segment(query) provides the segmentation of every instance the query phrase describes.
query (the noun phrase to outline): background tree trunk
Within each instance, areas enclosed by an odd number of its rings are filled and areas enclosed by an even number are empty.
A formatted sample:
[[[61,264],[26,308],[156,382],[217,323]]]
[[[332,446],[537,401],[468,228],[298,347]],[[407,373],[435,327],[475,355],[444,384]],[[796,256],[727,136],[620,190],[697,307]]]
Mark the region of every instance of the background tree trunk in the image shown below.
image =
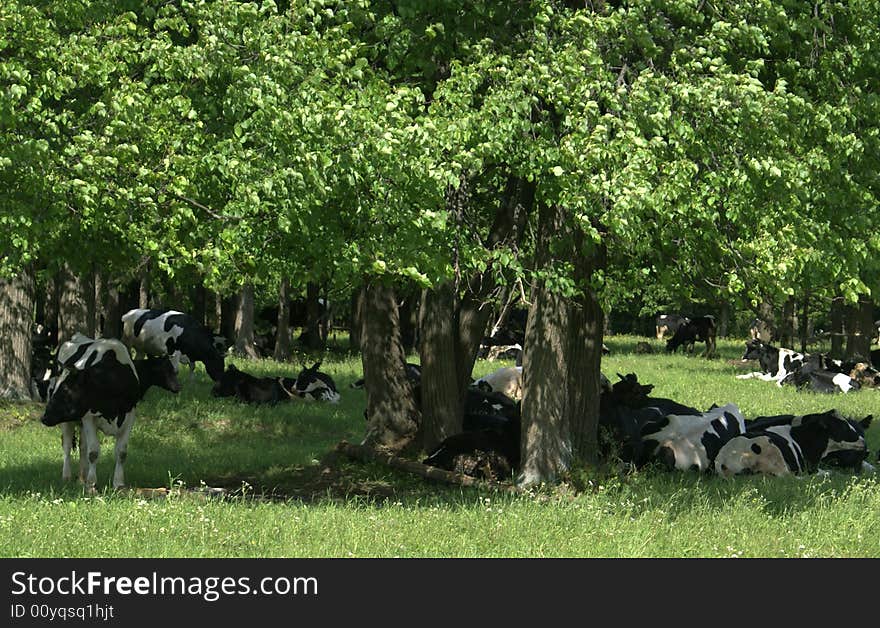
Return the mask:
[[[730,323],[730,309],[731,311],[730,303],[727,299],[723,299],[720,304],[718,331],[717,333],[718,337],[726,338],[728,335]]]
[[[94,329],[90,323],[88,315],[89,310],[88,303],[88,292],[93,291],[93,287],[82,281],[80,277],[74,274],[69,267],[65,266],[61,273],[61,278],[59,284],[59,335],[58,339],[59,345],[66,341],[70,340],[74,333],[81,333],[94,338]]]
[[[238,298],[235,319],[235,351],[238,355],[252,359],[259,359],[254,340],[254,284],[247,284],[241,288]]]
[[[233,346],[236,337],[235,326],[236,314],[238,307],[238,296],[234,295],[226,297],[218,297],[220,301],[220,308],[218,325],[221,333],[228,341]]]
[[[318,300],[320,297],[320,288],[318,284],[314,282],[308,282],[306,288],[306,324],[298,340],[304,349],[317,351],[323,349],[323,345],[320,332],[321,306]]]
[[[832,359],[844,359],[845,315],[846,308],[843,296],[836,296],[831,300],[830,317],[830,330],[831,346],[829,354]]]
[[[202,285],[196,285],[191,292],[192,306],[191,315],[200,323],[210,328],[209,322],[207,316],[207,309],[208,297],[206,288]]]
[[[361,341],[362,319],[363,303],[365,291],[359,288],[354,290],[351,299],[351,308],[349,326],[349,346],[350,350],[359,353],[361,349]]]
[[[8,279],[0,278],[0,398],[18,400],[31,400],[31,382],[32,329],[35,308],[34,297],[35,290],[33,272],[31,268],[27,268],[14,278]]]
[[[448,280],[433,290],[424,290],[420,307],[421,351],[420,357],[422,373],[421,385],[422,443],[424,450],[430,452],[444,439],[461,431],[463,416],[463,395],[456,366],[457,330],[454,283]]]
[[[383,447],[393,451],[399,451],[411,443],[416,436],[419,423],[418,416],[410,385],[401,366],[405,359],[400,337],[399,317],[396,298],[393,288],[377,282],[367,282],[364,287],[362,339],[362,358],[367,404],[366,414],[368,426],[364,444]]]
[[[863,361],[869,361],[871,343],[873,335],[873,303],[869,295],[861,294],[857,304],[848,307],[849,319],[847,326],[847,342],[845,358],[850,359],[857,359]]]
[[[781,323],[780,328],[780,346],[786,348],[794,348],[795,320],[795,302],[794,297],[788,297],[784,303]]]
[[[280,282],[278,299],[279,307],[277,320],[276,337],[275,345],[273,355],[274,359],[280,361],[290,361],[291,353],[290,312],[290,283],[289,279],[286,275]]]
[[[809,322],[809,304],[810,300],[809,291],[805,291],[805,296],[801,304],[798,326],[800,339],[801,351],[802,353],[806,353],[810,335]]]
[[[138,307],[142,309],[146,309],[150,307],[150,270],[149,259],[144,264],[139,277],[139,303]]]
[[[119,286],[115,283],[108,283],[104,292],[103,305],[104,318],[103,316],[102,336],[109,338],[121,338],[121,316],[122,316]]]

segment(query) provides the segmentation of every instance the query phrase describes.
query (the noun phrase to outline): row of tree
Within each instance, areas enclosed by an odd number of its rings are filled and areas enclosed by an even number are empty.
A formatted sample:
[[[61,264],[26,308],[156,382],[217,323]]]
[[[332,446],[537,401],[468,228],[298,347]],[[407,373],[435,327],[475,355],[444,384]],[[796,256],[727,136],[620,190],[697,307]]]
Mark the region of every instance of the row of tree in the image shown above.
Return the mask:
[[[323,284],[341,296],[354,292],[366,381],[370,441],[396,449],[413,442],[427,447],[460,428],[464,393],[493,300],[520,293],[530,306],[524,360],[522,483],[554,481],[575,465],[596,461],[599,366],[605,312],[636,301],[651,314],[669,303],[730,302],[734,310],[809,297],[868,303],[877,286],[880,89],[880,10],[876,1],[666,0],[599,1],[547,0],[307,0],[244,2],[197,0],[6,0],[0,9],[0,264],[0,369],[7,395],[25,353],[37,285],[62,274],[64,295],[96,293],[79,285],[88,276],[114,286],[139,279],[146,264],[169,285],[204,287],[221,296],[241,292],[243,285],[296,293]],[[406,393],[397,291],[418,292],[424,389],[421,418]]]

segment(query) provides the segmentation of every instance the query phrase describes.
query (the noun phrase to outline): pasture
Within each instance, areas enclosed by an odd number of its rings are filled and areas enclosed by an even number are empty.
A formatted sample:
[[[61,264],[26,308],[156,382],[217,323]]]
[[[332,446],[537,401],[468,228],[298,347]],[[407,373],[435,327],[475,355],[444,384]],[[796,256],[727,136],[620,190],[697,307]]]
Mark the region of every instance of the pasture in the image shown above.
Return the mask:
[[[104,439],[98,467],[98,496],[84,497],[80,485],[61,483],[60,431],[38,423],[42,405],[0,403],[0,557],[713,557],[880,556],[880,476],[839,474],[793,478],[738,477],[733,480],[647,468],[633,474],[614,466],[577,472],[562,486],[515,495],[436,484],[374,464],[364,465],[326,456],[338,441],[360,442],[364,431],[365,392],[348,388],[361,374],[360,358],[325,357],[322,369],[333,376],[343,397],[338,405],[298,402],[269,408],[210,397],[210,382],[200,365],[193,380],[181,372],[182,392],[175,396],[155,388],[138,407],[126,465],[127,490],[115,494],[109,487],[113,466],[112,439]],[[603,372],[614,382],[618,373],[636,372],[641,382],[655,384],[654,394],[705,409],[714,403],[736,402],[748,418],[761,414],[814,412],[834,408],[857,419],[872,413],[878,420],[867,432],[872,465],[880,448],[880,392],[874,389],[833,396],[798,391],[757,380],[737,380],[744,341],[718,340],[718,360],[667,354],[635,355],[636,336],[606,337],[611,354],[603,358]],[[299,365],[231,360],[254,374],[296,374]],[[215,498],[197,490],[202,486],[227,488],[227,495]],[[476,377],[510,362],[479,362]],[[134,489],[170,488],[163,496]],[[658,352],[663,344],[650,340]]]

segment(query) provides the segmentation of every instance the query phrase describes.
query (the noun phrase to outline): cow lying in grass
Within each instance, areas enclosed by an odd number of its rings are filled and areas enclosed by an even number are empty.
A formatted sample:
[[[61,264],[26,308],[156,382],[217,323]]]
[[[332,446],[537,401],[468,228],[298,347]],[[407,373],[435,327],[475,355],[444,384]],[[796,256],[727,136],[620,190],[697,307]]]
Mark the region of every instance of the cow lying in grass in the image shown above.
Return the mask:
[[[212,388],[211,394],[216,397],[233,397],[248,403],[262,403],[275,404],[301,398],[294,389],[295,379],[283,377],[258,377],[242,371],[230,364],[222,375]]]
[[[736,376],[738,380],[756,378],[766,381],[775,381],[778,386],[789,385],[824,393],[847,392],[860,389],[863,381],[871,386],[878,380],[876,372],[869,365],[853,362],[847,363],[837,360],[833,360],[822,354],[808,355],[789,349],[775,347],[755,339],[747,342],[745,352],[742,357],[742,361],[757,360],[762,370]]]

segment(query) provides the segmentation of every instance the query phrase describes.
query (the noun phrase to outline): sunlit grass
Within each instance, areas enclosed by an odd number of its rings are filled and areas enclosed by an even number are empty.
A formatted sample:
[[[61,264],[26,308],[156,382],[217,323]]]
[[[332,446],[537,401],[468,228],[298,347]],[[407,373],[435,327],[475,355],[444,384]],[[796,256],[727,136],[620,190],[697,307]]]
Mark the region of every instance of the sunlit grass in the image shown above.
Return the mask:
[[[98,468],[99,495],[85,498],[79,485],[61,483],[60,431],[39,424],[40,404],[0,404],[0,556],[186,556],[197,557],[340,556],[880,556],[880,492],[873,475],[773,479],[757,477],[728,480],[689,473],[666,473],[651,469],[632,474],[586,472],[581,480],[590,490],[581,494],[567,488],[512,495],[433,484],[379,466],[337,462],[357,481],[376,490],[357,496],[329,492],[323,497],[274,501],[252,499],[255,484],[290,496],[298,469],[322,470],[317,463],[339,440],[360,441],[364,432],[364,392],[348,388],[361,374],[360,358],[326,358],[322,369],[334,376],[343,398],[338,405],[303,402],[263,408],[210,397],[210,384],[201,368],[178,396],[154,389],[141,404],[130,444],[125,476],[131,487],[197,487],[202,483],[243,483],[245,497],[207,498],[197,494],[171,492],[163,499],[146,499],[134,492],[115,494],[107,488],[113,471],[112,439],[105,439]],[[636,372],[642,382],[655,384],[654,394],[702,408],[734,401],[748,417],[785,412],[800,413],[836,408],[850,416],[880,415],[880,392],[872,390],[833,396],[799,392],[759,380],[735,380],[744,343],[719,341],[720,359],[633,353],[639,338],[618,336],[606,340],[613,353],[603,359],[603,370],[613,382],[617,373]],[[301,364],[234,361],[254,374],[296,374]],[[880,426],[867,430],[872,452],[880,448]],[[475,376],[513,362],[480,363]]]

